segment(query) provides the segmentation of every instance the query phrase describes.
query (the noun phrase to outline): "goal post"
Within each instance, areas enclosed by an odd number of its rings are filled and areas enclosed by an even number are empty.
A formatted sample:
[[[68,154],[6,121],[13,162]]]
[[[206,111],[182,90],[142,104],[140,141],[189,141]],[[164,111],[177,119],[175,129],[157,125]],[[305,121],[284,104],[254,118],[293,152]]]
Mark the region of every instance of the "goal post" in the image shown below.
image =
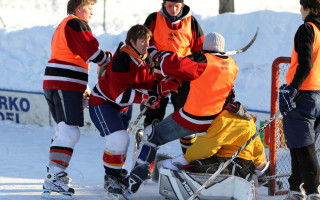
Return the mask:
[[[282,126],[282,120],[276,119],[271,123],[270,132],[271,132],[270,137],[269,159],[270,163],[270,175],[273,176],[277,174],[288,173],[291,171],[291,163],[289,166],[280,168],[280,165],[277,169],[277,152],[279,153],[280,147],[284,151],[288,151],[287,147],[286,149],[284,138]],[[272,66],[272,70],[271,93],[271,106],[270,111],[271,111],[270,115],[273,116],[277,112],[278,108],[278,96],[280,84],[281,85],[285,83],[285,76],[291,61],[291,57],[279,57],[274,60]],[[283,190],[276,191],[276,179],[274,179],[269,181],[269,195],[277,195],[286,194],[288,191],[288,184],[286,188],[287,183],[283,183],[284,185]],[[282,178],[281,181],[286,181],[287,178]],[[287,169],[286,171],[282,169]]]
[[[289,187],[288,179],[291,173],[291,161],[290,152],[285,143],[285,139],[283,131],[282,119],[278,118],[273,121],[270,126],[270,141],[269,150],[270,172],[270,177],[274,177],[276,179],[271,179],[269,183],[269,195],[282,195],[288,193]],[[272,70],[271,93],[271,110],[270,115],[273,116],[277,112],[278,108],[278,98],[279,88],[281,85],[286,83],[285,77],[289,68],[291,60],[291,57],[279,57],[274,60],[272,66]],[[315,139],[316,154],[318,162],[320,161],[320,137]],[[281,183],[281,188],[279,188],[279,184],[275,183]]]

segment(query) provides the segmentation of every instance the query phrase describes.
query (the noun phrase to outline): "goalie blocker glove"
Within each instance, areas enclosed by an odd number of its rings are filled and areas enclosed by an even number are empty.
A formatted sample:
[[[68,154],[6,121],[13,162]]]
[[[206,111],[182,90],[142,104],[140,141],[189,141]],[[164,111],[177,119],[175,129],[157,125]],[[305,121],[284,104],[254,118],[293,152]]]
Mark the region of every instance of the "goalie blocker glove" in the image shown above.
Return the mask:
[[[295,103],[293,103],[294,98],[296,97],[298,93],[297,89],[296,89],[290,85],[284,84],[279,88],[279,109],[282,115],[284,115],[288,112],[295,108]]]

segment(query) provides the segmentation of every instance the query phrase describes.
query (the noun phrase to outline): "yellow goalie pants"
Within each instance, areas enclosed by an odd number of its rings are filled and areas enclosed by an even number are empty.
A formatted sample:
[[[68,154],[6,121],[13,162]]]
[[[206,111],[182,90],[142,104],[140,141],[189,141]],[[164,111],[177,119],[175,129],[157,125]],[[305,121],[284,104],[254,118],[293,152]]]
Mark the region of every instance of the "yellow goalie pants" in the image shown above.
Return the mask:
[[[212,156],[219,157],[230,157],[237,151],[247,142],[250,137],[256,133],[256,127],[253,118],[249,121],[238,116],[226,110],[224,110],[212,123],[205,135],[199,136],[198,138],[192,146],[188,148],[186,153],[184,156],[189,163],[195,160],[206,159]],[[264,160],[265,155],[264,152],[264,147],[259,136],[258,136],[237,156],[243,159],[252,160],[256,166],[260,165]]]

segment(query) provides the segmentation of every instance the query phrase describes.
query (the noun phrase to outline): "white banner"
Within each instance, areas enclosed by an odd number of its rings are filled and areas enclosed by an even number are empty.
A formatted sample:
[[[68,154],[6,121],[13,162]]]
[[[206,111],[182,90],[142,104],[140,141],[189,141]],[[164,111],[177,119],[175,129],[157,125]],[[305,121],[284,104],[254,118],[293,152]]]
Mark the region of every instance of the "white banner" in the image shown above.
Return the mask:
[[[6,120],[13,121],[19,124],[36,124],[42,126],[53,126],[54,121],[50,114],[48,105],[42,92],[30,92],[24,91],[8,90],[0,89],[0,120]],[[84,126],[80,129],[89,130],[96,130],[96,129],[90,118],[89,114],[88,109],[85,109],[84,114]]]

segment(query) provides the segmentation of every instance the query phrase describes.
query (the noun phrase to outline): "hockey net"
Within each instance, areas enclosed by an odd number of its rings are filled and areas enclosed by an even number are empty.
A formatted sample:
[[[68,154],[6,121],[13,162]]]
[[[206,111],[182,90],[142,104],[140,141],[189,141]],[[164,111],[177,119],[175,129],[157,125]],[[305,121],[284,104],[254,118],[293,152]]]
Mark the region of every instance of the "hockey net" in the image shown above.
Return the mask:
[[[270,126],[270,147],[269,151],[270,169],[270,175],[276,177],[281,177],[270,180],[269,185],[269,195],[282,195],[288,193],[289,189],[288,179],[291,172],[291,161],[289,149],[286,147],[282,124],[282,118],[278,118],[273,121]],[[291,58],[289,57],[279,57],[274,60],[272,67],[272,73],[271,96],[271,111],[270,115],[273,116],[277,112],[278,108],[278,96],[279,88],[281,85],[286,83],[285,78],[288,69],[290,64]],[[318,138],[316,142],[317,157],[319,161],[320,155],[320,143]],[[283,185],[279,189],[279,183]]]

